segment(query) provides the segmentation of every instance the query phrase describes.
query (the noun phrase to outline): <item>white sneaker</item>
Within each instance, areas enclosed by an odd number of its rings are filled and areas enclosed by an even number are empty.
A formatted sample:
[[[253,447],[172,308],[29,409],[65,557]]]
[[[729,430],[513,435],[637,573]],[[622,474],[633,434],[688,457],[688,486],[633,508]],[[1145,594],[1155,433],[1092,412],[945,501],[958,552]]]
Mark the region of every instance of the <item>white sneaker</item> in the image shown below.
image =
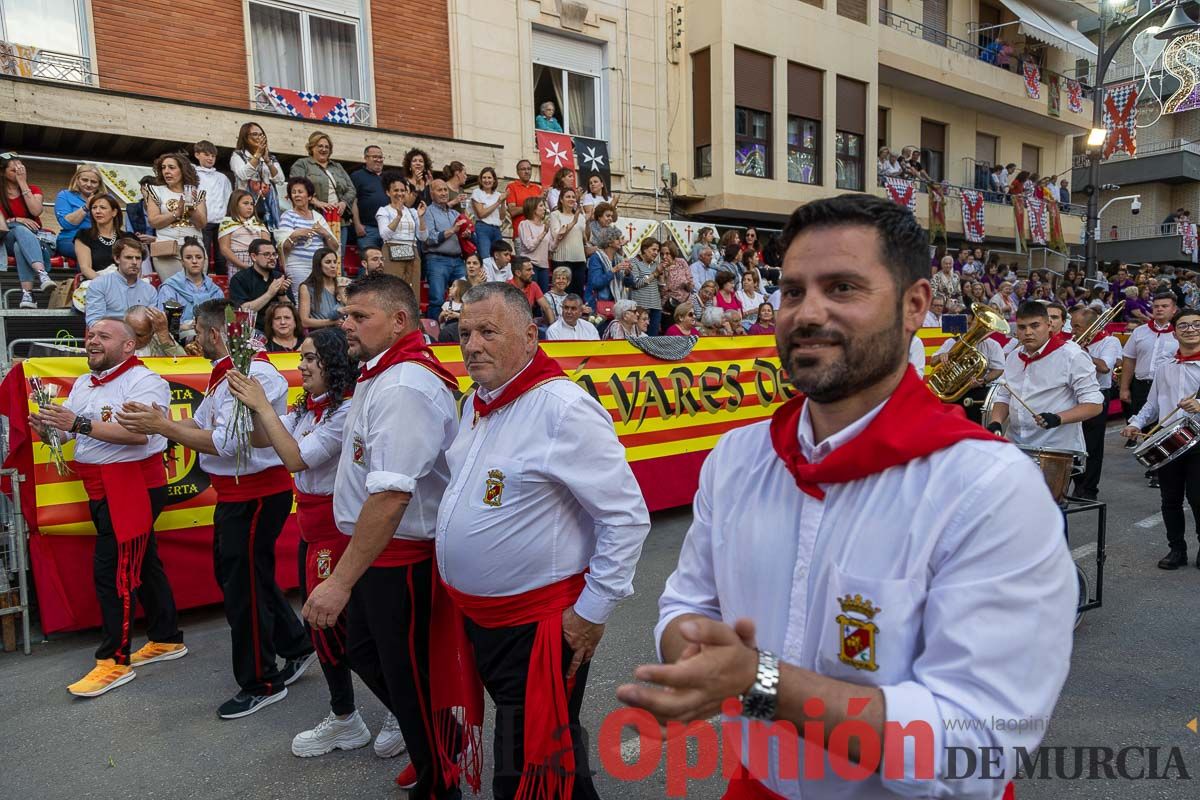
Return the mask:
[[[375,740],[373,748],[377,757],[384,758],[391,758],[406,752],[406,746],[399,728],[398,722],[394,714],[388,712],[384,719],[382,726]]]
[[[19,304],[19,308],[24,309],[37,309],[37,304],[33,299],[31,293],[25,290],[22,294],[21,299]]]
[[[371,739],[370,731],[356,709],[349,717],[343,720],[338,718],[332,712],[313,729],[302,732],[294,737],[291,748],[294,755],[300,757],[313,757],[326,754],[336,749],[351,750],[365,746]]]
[[[52,279],[50,277],[47,272],[43,271],[39,273],[39,278],[40,282],[39,289],[43,291],[50,289],[56,288],[57,286],[56,282]]]

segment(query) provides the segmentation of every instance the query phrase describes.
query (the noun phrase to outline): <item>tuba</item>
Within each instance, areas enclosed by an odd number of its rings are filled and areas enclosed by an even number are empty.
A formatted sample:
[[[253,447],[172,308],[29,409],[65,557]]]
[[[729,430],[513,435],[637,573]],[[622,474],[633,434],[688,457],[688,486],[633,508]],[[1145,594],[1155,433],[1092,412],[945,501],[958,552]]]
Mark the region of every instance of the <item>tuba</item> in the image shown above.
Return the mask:
[[[1086,349],[1096,337],[1123,309],[1125,301],[1121,300],[1098,315],[1097,319],[1084,330],[1074,334],[1073,339],[1080,348]]]
[[[984,375],[987,370],[987,359],[976,346],[992,333],[1009,333],[1009,323],[996,311],[987,305],[976,303],[972,305],[973,323],[946,355],[945,360],[931,368],[927,383],[930,389],[942,402],[956,402],[970,389],[973,382]]]

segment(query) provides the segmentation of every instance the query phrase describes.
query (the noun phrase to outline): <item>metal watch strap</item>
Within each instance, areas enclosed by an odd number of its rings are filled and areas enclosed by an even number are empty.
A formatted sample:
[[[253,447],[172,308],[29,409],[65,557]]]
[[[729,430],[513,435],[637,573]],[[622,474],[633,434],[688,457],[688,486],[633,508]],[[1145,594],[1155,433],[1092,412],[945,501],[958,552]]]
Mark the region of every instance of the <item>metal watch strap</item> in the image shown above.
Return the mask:
[[[740,697],[743,715],[751,719],[766,720],[774,719],[777,711],[778,687],[780,679],[779,662],[777,657],[769,651],[758,650],[758,665],[754,684]]]

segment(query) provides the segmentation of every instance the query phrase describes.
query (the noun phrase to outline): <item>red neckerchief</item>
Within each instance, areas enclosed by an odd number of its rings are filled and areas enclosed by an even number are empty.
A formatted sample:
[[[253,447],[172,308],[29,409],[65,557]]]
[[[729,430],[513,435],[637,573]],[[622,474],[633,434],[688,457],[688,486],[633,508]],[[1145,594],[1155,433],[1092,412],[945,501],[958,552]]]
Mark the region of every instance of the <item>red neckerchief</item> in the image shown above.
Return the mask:
[[[371,379],[393,366],[406,362],[412,362],[427,369],[446,384],[452,392],[457,392],[458,388],[457,380],[439,361],[425,342],[423,334],[418,330],[414,330],[396,340],[383,354],[373,368],[364,365],[357,380],[361,382]]]
[[[475,422],[496,410],[514,401],[526,392],[547,381],[567,377],[563,371],[553,359],[546,355],[539,347],[529,365],[510,382],[499,395],[489,402],[483,401],[477,390],[473,398],[473,406],[475,414]]]
[[[1031,364],[1046,357],[1064,345],[1068,339],[1062,337],[1061,333],[1050,337],[1048,341],[1039,352],[1032,355],[1027,355],[1023,349],[1018,350],[1018,356],[1026,368]]]
[[[1172,333],[1175,329],[1174,323],[1169,323],[1165,329],[1159,329],[1155,327],[1153,320],[1152,320],[1146,324],[1156,335],[1161,335],[1165,333]]]
[[[822,501],[825,493],[818,484],[851,482],[928,455],[966,439],[996,440],[995,436],[978,425],[967,420],[961,406],[939,402],[913,370],[906,370],[900,383],[880,411],[861,433],[835,450],[819,464],[809,464],[802,454],[797,431],[805,397],[801,395],[788,401],[774,412],[770,425],[770,435],[775,452],[792,474],[800,491]]]
[[[130,357],[121,364],[106,375],[102,377],[93,374],[90,379],[92,387],[98,387],[111,382],[126,372],[135,367],[143,365],[143,362],[135,355]]]
[[[1193,362],[1200,361],[1200,350],[1188,356],[1183,356],[1178,350],[1174,357],[1176,363]]]
[[[315,421],[319,423],[325,410],[329,408],[331,404],[331,399],[328,393],[324,393],[319,400],[315,400],[310,396],[306,397],[306,409],[314,414]]]
[[[993,332],[987,337],[994,341],[1002,347],[1008,344],[1011,338],[1000,332]]]
[[[1111,335],[1106,330],[1102,330],[1096,334],[1089,346],[1089,347],[1106,338]]]
[[[233,365],[232,360],[230,356],[226,356],[214,364],[208,385],[205,391],[205,396],[210,396],[215,389],[219,385]],[[255,354],[252,361],[260,361],[269,362],[269,359],[265,353],[260,351]]]

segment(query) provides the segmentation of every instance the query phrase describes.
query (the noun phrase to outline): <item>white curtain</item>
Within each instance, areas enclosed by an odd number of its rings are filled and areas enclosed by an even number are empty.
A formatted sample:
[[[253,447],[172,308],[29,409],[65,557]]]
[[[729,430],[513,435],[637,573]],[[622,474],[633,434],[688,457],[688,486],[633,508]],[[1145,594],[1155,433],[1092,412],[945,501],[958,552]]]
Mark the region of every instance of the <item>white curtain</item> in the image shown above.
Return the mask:
[[[595,91],[596,79],[589,76],[568,73],[568,90],[570,134],[591,138],[597,138],[595,112]]]
[[[300,17],[298,13],[251,3],[250,8],[251,31],[255,68],[255,83],[297,90],[305,90],[303,74]]]
[[[310,16],[309,21],[313,59],[312,70],[314,79],[313,92],[354,99],[361,99],[355,25],[315,16]]]
[[[0,3],[0,11],[3,15],[5,39],[14,43],[62,53],[81,55],[81,40],[78,13],[78,0],[8,0]]]

